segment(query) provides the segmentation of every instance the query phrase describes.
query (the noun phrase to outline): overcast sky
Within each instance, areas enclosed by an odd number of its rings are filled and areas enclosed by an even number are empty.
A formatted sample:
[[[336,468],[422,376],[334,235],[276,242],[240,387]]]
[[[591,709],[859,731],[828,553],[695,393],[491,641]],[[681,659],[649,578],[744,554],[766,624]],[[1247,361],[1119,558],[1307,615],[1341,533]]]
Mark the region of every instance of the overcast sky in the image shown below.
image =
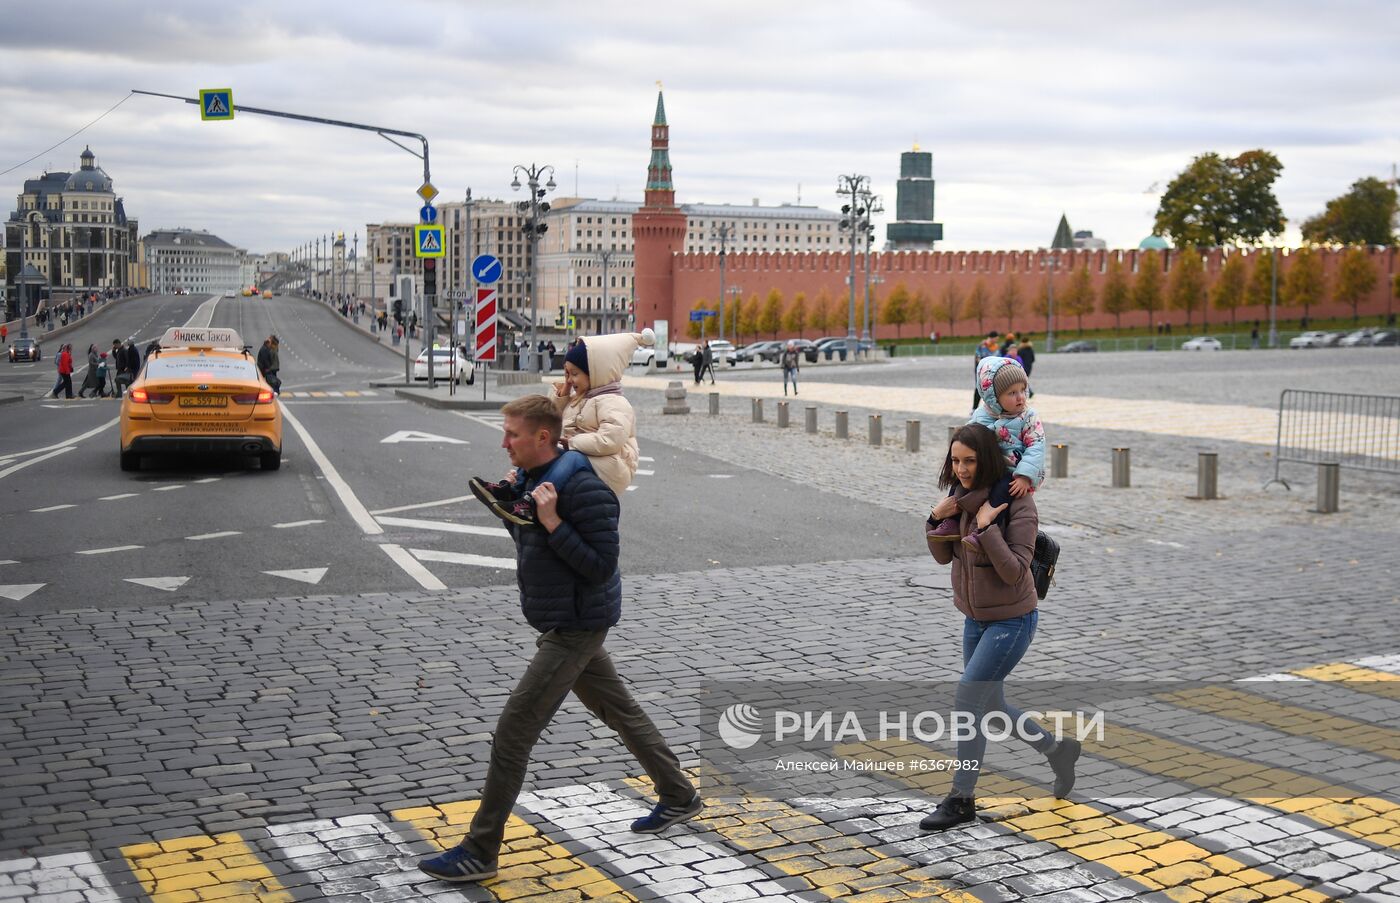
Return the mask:
[[[1298,224],[1363,175],[1387,178],[1400,158],[1400,60],[1393,2],[953,3],[714,0],[710,2],[322,2],[318,0],[101,0],[0,0],[0,171],[18,164],[84,126],[136,88],[193,97],[201,87],[230,87],[241,104],[423,132],[431,141],[432,179],[446,201],[464,195],[508,197],[513,164],[554,164],[561,195],[641,200],[658,79],[664,84],[679,202],[814,204],[835,210],[838,174],[868,173],[892,217],[899,155],[916,143],[933,154],[938,210],[950,250],[1047,246],[1061,214],[1118,247],[1133,247],[1149,232],[1161,189],[1198,153],[1267,148],[1285,165],[1276,189],[1295,239]],[[137,95],[73,139],[0,178],[7,213],[25,178],[75,167],[88,143],[142,228],[201,227],[252,251],[284,250],[332,230],[362,233],[365,222],[416,221],[421,163],[372,134],[243,114],[230,123],[202,123],[194,106]]]

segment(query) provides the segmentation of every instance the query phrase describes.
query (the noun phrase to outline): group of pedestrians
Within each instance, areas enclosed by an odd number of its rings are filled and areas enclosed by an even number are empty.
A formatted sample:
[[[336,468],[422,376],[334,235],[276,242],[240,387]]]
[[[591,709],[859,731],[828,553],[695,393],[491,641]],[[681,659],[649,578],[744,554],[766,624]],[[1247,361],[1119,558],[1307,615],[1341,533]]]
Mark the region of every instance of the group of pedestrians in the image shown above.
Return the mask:
[[[621,615],[619,500],[638,467],[635,415],[622,393],[621,378],[633,349],[646,342],[643,333],[579,339],[565,354],[565,378],[550,397],[528,394],[503,406],[503,446],[512,468],[501,481],[470,480],[472,493],[506,523],[515,545],[520,605],[526,621],[539,632],[532,658],[498,717],[480,802],[464,838],[443,853],[419,861],[420,871],[448,882],[476,882],[495,878],[507,823],[526,776],[531,750],[570,692],[619,735],[650,778],[659,798],[649,813],[630,824],[634,834],[659,833],[702,814],[704,802],[651,719],[634,700],[603,645]],[[1073,789],[1079,742],[1050,735],[1005,700],[1002,683],[1030,647],[1038,622],[1036,585],[1031,568],[1039,525],[1034,493],[1043,478],[1043,427],[1030,405],[1025,357],[979,354],[979,412],[953,435],[936,482],[949,493],[934,506],[925,525],[925,541],[936,562],[952,565],[953,602],[962,619],[964,670],[955,705],[974,716],[972,736],[959,740],[951,793],[920,825],[926,831],[944,830],[975,819],[974,792],[986,746],[984,716],[1002,711],[1014,722],[1018,736],[1047,758],[1056,796],[1064,797]],[[790,368],[794,389],[797,364],[784,356],[785,386]],[[705,365],[703,352],[697,350],[697,381]]]
[[[114,338],[109,351],[100,351],[96,344],[90,344],[86,357],[87,366],[83,382],[77,393],[77,398],[120,398],[126,387],[134,381],[141,368],[142,355],[131,340],[124,342]],[[71,343],[63,343],[55,359],[57,378],[49,397],[58,398],[61,392],[68,400],[75,397],[72,379],[75,369]]]

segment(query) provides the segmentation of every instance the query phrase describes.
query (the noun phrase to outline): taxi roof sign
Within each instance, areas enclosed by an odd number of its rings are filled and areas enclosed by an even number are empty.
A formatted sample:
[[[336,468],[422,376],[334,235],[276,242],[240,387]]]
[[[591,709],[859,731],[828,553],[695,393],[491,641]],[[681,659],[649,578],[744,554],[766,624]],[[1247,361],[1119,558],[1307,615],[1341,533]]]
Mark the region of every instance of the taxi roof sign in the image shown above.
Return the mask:
[[[167,330],[159,341],[160,348],[165,349],[185,347],[190,348],[226,348],[242,350],[245,346],[236,329],[217,327],[172,327]]]

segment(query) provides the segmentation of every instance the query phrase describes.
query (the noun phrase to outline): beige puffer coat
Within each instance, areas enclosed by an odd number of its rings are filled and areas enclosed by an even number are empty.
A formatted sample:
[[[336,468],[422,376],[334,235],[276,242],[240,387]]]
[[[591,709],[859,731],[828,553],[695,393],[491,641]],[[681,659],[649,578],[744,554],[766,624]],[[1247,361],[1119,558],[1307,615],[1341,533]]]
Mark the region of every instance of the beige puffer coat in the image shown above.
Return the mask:
[[[639,460],[635,414],[631,405],[622,394],[568,397],[556,395],[553,399],[563,418],[563,434],[571,448],[586,455],[598,476],[621,498],[635,475]],[[654,335],[649,329],[642,333],[625,333],[583,338],[588,356],[589,382],[594,390],[619,381],[636,348],[654,344]]]

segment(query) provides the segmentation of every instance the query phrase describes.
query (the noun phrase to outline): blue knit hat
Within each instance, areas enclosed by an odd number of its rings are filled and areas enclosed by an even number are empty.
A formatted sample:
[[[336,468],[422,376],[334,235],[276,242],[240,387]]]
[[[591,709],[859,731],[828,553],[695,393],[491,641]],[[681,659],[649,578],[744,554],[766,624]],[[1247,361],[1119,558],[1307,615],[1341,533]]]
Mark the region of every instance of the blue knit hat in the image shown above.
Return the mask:
[[[579,339],[566,353],[565,358],[565,363],[571,363],[585,374],[589,372],[587,351],[586,346],[583,340]]]

